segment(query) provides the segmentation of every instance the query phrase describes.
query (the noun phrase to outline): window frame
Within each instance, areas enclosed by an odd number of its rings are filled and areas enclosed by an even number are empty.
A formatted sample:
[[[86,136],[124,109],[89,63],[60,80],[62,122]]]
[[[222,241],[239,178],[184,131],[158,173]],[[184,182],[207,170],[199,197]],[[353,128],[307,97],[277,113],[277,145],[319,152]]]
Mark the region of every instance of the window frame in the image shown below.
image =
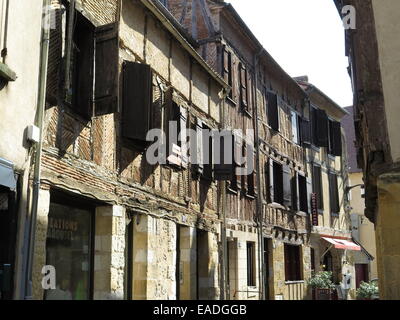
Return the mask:
[[[301,246],[284,243],[284,253],[285,275],[285,282],[295,282],[304,281],[304,277],[302,257],[302,253]]]
[[[247,286],[250,287],[255,287],[256,285],[256,263],[255,246],[255,242],[249,241],[246,242],[246,243],[247,273]]]

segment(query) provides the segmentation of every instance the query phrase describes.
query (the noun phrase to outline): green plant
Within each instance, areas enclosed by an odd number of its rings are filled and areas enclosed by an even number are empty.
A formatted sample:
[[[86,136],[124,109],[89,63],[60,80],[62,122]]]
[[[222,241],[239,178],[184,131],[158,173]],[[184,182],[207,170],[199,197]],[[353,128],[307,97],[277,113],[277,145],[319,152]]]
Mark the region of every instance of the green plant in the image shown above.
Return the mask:
[[[370,281],[372,282],[362,282],[360,283],[360,287],[357,289],[356,294],[358,299],[373,299],[371,298],[376,297],[379,295],[379,291],[377,283],[374,281]]]
[[[332,281],[332,272],[328,271],[323,271],[315,274],[308,280],[308,285],[313,288],[324,289],[334,289],[335,287],[334,283]]]

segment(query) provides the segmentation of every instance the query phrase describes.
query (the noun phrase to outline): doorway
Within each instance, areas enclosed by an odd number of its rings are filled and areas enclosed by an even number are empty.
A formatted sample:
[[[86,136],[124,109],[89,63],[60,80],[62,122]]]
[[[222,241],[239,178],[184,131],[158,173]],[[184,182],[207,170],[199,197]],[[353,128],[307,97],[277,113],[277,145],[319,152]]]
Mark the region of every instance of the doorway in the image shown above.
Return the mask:
[[[13,283],[15,262],[16,238],[17,225],[16,192],[12,192],[10,189],[0,186],[0,300],[11,300],[13,296]]]
[[[368,264],[355,264],[356,280],[356,288],[357,290],[360,286],[361,282],[367,282],[369,281],[368,270]]]

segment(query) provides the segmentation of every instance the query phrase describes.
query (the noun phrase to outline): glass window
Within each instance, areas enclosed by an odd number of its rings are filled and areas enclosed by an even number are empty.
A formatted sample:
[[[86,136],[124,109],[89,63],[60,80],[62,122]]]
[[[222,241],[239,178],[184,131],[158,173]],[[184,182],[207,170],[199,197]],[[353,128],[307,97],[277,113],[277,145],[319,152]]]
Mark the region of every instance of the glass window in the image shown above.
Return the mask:
[[[55,267],[56,273],[56,289],[45,291],[45,299],[50,300],[85,300],[90,299],[90,282],[91,260],[91,229],[92,211],[87,209],[82,209],[62,204],[55,203],[51,203],[50,207],[48,223],[48,229],[46,245],[46,264]]]

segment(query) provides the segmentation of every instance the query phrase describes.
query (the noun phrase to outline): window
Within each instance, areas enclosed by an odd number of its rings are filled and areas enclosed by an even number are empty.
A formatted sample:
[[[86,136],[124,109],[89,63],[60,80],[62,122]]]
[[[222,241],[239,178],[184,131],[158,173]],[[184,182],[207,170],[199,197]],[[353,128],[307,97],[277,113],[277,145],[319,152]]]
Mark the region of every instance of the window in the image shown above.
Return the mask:
[[[338,121],[329,120],[329,146],[328,153],[334,156],[341,156],[342,154],[342,144],[341,129],[341,125]]]
[[[285,281],[299,281],[303,280],[302,273],[301,251],[301,247],[292,245],[284,244],[284,249],[285,271]]]
[[[229,93],[228,97],[232,100],[234,99],[234,93],[235,87],[234,89],[233,70],[233,63],[232,54],[225,45],[223,51],[223,64],[222,62],[223,68],[223,75],[224,79],[229,85],[232,89]]]
[[[67,21],[74,25],[72,37],[67,36],[66,53],[66,58],[71,58],[67,60],[65,86],[67,93],[66,100],[76,112],[85,118],[90,118],[94,115],[98,116],[116,112],[118,108],[118,78],[119,56],[118,29],[117,23],[114,23],[96,27],[85,17],[80,12],[76,11],[73,17],[69,17],[69,11],[67,11]],[[68,39],[72,40],[71,44]]]
[[[326,113],[324,110],[316,109],[318,108],[311,107],[312,129],[312,141],[315,146],[320,147],[328,147],[328,118]]]
[[[203,178],[207,179],[208,180],[212,180],[213,178],[213,152],[212,135],[208,133],[210,133],[211,132],[209,127],[207,127],[203,122],[203,129],[202,133],[203,137],[202,139],[203,145],[202,147],[203,151],[203,159],[204,167]],[[208,148],[208,152],[207,153],[205,152],[206,148]]]
[[[312,274],[315,273],[316,268],[315,267],[315,250],[314,248],[310,248],[310,252],[311,268],[311,272]]]
[[[256,286],[256,279],[255,260],[255,243],[253,242],[247,242],[247,285],[250,286]]]
[[[213,140],[214,148],[215,152],[213,153],[214,157],[213,159],[214,167],[214,179],[217,181],[227,181],[231,180],[231,184],[232,182],[235,168],[233,158],[233,153],[234,137],[233,132],[229,132],[223,131],[221,135],[219,136],[216,135]],[[217,159],[217,151],[219,155],[218,162]]]
[[[278,203],[284,205],[284,176],[283,165],[276,162],[271,159],[269,159],[268,167],[266,171],[269,174],[266,180],[268,184],[269,194],[269,198],[270,202]]]
[[[302,176],[303,175],[298,174],[298,178],[299,198],[299,210],[303,212],[308,212],[308,206],[309,208],[308,201],[307,182],[307,181],[306,177]]]
[[[329,173],[329,180],[330,200],[330,206],[331,214],[339,214],[340,210],[339,200],[338,189],[337,175],[334,173]]]
[[[237,162],[243,157],[244,151],[244,146],[242,140],[238,137],[234,135],[233,137],[234,137],[232,141],[232,158],[233,162],[232,169],[232,178],[230,183],[229,188],[234,191],[238,191],[241,190],[242,184],[242,177],[241,175],[237,175],[236,170],[236,169],[245,166]]]
[[[275,93],[268,91],[267,94],[267,113],[268,123],[271,128],[276,131],[279,131],[279,116],[278,99],[277,95]]]
[[[93,233],[93,209],[85,205],[77,204],[76,199],[63,198],[63,200],[57,199],[52,195],[52,199],[50,205],[48,227],[46,243],[46,264],[55,267],[57,279],[57,290],[47,290],[45,293],[45,300],[86,300],[91,298],[92,291],[91,278],[93,270]]]
[[[133,141],[139,147],[145,147],[150,143],[145,139],[148,132],[152,127],[153,114],[152,113],[152,96],[153,92],[152,87],[152,72],[149,65],[125,61],[123,65],[123,95],[122,118],[122,136],[126,139]]]
[[[292,136],[292,140],[295,144],[299,144],[300,142],[299,121],[299,117],[295,111],[291,111],[291,120]]]
[[[240,99],[241,109],[247,112],[247,114],[251,116],[252,110],[252,81],[250,73],[248,71],[243,64],[244,63],[240,63],[239,66],[239,73],[240,95]]]
[[[316,165],[314,165],[312,166],[313,172],[312,176],[313,182],[313,192],[317,194],[317,202],[318,209],[322,210],[324,206],[323,205],[323,193],[322,184],[321,167]]]

